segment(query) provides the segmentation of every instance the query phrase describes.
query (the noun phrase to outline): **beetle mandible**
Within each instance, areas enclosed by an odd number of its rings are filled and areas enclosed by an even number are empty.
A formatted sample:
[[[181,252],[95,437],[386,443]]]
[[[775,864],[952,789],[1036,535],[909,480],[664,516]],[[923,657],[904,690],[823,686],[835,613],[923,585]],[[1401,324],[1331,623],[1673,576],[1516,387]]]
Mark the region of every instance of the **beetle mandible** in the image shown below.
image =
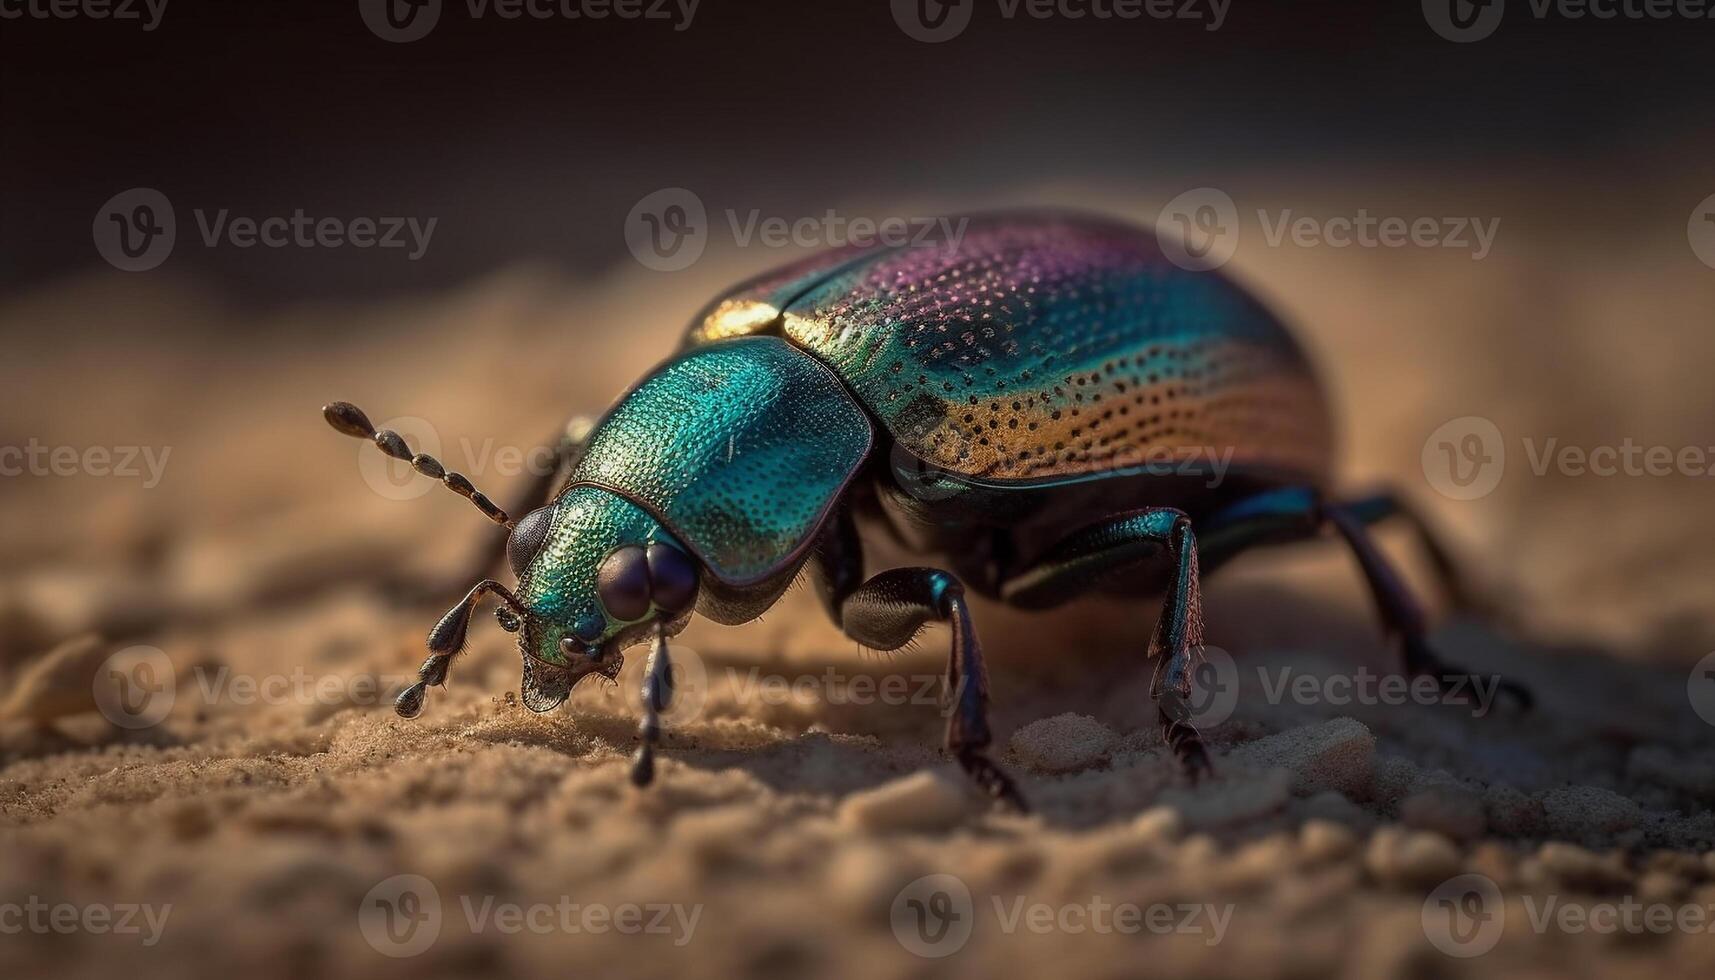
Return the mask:
[[[1449,559],[1417,514],[1391,493],[1344,499],[1331,492],[1332,428],[1324,393],[1301,346],[1263,305],[1220,273],[1184,269],[1165,259],[1155,232],[1093,215],[1025,211],[972,217],[954,246],[836,248],[738,285],[695,316],[679,352],[620,397],[596,425],[569,425],[556,450],[559,467],[531,489],[531,502],[549,500],[515,521],[468,482],[341,401],[323,408],[329,424],[444,482],[510,531],[504,545],[517,587],[484,577],[432,628],[418,682],[398,697],[398,714],[414,717],[463,646],[474,606],[492,594],[501,626],[517,634],[523,661],[522,701],[536,712],[556,708],[585,676],[617,677],[624,648],[651,640],[633,782],[648,785],[672,678],[668,642],[696,613],[722,624],[748,623],[776,602],[806,564],[828,614],[847,636],[874,650],[900,649],[930,622],[950,626],[946,749],[985,792],[1023,809],[1015,782],[989,758],[988,678],[966,594],[1040,610],[1094,590],[1165,597],[1147,653],[1155,662],[1151,689],[1166,744],[1193,779],[1211,766],[1189,704],[1202,641],[1199,577],[1250,546],[1309,538],[1330,527],[1352,550],[1407,671],[1454,683],[1467,676],[1429,650],[1423,611],[1366,530],[1371,523],[1396,514],[1411,523],[1454,601],[1471,599]],[[879,532],[941,563],[865,573],[862,538]]]

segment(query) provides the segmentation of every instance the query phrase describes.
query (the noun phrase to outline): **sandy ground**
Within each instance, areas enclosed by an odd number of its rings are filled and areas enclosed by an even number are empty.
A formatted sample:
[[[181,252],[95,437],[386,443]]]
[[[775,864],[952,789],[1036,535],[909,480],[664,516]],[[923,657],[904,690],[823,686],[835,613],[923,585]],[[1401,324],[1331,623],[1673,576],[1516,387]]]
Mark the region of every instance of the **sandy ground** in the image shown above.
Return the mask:
[[[564,709],[539,717],[517,705],[518,654],[484,613],[448,686],[413,723],[389,710],[439,609],[407,598],[415,584],[453,575],[485,530],[460,500],[362,476],[356,446],[325,429],[316,408],[331,397],[426,420],[445,460],[504,496],[502,448],[529,448],[572,410],[595,411],[665,352],[688,315],[724,284],[786,256],[720,247],[674,276],[628,266],[590,283],[527,268],[408,301],[247,312],[172,276],[93,276],[3,306],[0,445],[153,448],[161,476],[18,476],[0,482],[7,531],[0,545],[0,967],[9,975],[245,975],[1034,976],[1715,976],[1715,713],[1715,692],[1691,668],[1715,648],[1707,478],[1534,475],[1520,440],[1703,447],[1712,440],[1715,276],[1686,249],[1683,216],[1704,192],[1662,193],[1659,210],[1611,215],[1604,235],[1567,230],[1563,208],[1520,201],[1599,201],[1599,189],[1464,185],[1405,181],[1291,200],[1300,211],[1502,215],[1495,253],[1480,263],[1450,250],[1242,247],[1233,267],[1303,328],[1342,409],[1350,483],[1396,482],[1427,506],[1512,622],[1446,621],[1434,638],[1449,658],[1529,683],[1540,699],[1534,714],[1437,704],[1338,703],[1339,682],[1377,678],[1391,662],[1350,561],[1331,541],[1247,557],[1208,581],[1209,641],[1232,654],[1232,715],[1210,731],[1220,778],[1192,789],[1175,776],[1153,728],[1142,653],[1155,605],[1091,600],[1044,617],[978,607],[992,667],[998,754],[1038,807],[1030,819],[993,812],[968,796],[937,755],[943,633],[896,657],[859,654],[800,591],[744,629],[695,624],[678,646],[695,679],[673,716],[658,786],[640,794],[626,783],[639,649],[616,687],[581,687]],[[1491,418],[1508,440],[1509,467],[1495,492],[1472,502],[1436,495],[1419,464],[1425,437],[1449,418]],[[1019,198],[1114,205],[1146,218],[1158,202],[1042,187]],[[1407,535],[1385,541],[1427,583]],[[1317,694],[1272,697],[1285,672]],[[895,201],[857,213],[916,213]]]

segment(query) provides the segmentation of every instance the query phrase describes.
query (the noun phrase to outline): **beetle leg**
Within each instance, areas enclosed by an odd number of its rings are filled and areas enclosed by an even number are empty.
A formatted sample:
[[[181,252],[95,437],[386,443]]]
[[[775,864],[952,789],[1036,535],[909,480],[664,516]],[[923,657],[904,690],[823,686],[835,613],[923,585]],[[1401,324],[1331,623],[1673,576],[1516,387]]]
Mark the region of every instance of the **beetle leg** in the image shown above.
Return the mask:
[[[1212,572],[1240,553],[1260,546],[1296,542],[1314,538],[1322,528],[1321,503],[1317,491],[1308,487],[1296,486],[1264,491],[1245,498],[1200,521],[1198,539],[1203,571]]]
[[[1395,493],[1383,491],[1367,496],[1338,502],[1338,506],[1367,526],[1394,517],[1401,518],[1409,525],[1428,559],[1447,598],[1455,609],[1470,611],[1504,622],[1508,619],[1508,610],[1488,600],[1482,590],[1475,588],[1445,546],[1441,537],[1417,508]]]
[[[1158,659],[1153,689],[1164,740],[1192,780],[1212,772],[1212,765],[1200,735],[1192,722],[1192,679],[1201,660],[1202,631],[1199,560],[1197,542],[1188,518],[1179,513],[1169,533],[1169,548],[1174,570],[1149,654]]]
[[[1406,674],[1414,676],[1432,676],[1449,692],[1465,690],[1467,684],[1475,675],[1471,671],[1442,661],[1425,642],[1426,622],[1422,610],[1405,583],[1365,530],[1360,516],[1344,506],[1333,505],[1323,508],[1325,518],[1352,550],[1369,585],[1385,627],[1401,644]],[[1534,697],[1521,684],[1498,678],[1498,687],[1515,699],[1521,708],[1528,709],[1534,704]]]
[[[1024,608],[1044,608],[1084,593],[1091,586],[1128,566],[1158,560],[1165,552],[1173,566],[1159,622],[1152,636],[1149,655],[1157,660],[1150,694],[1157,703],[1163,738],[1189,777],[1196,779],[1212,771],[1209,755],[1192,720],[1192,679],[1201,660],[1202,631],[1198,543],[1187,514],[1172,508],[1147,508],[1070,534],[1032,567],[1002,584],[1001,595],[1007,603]]]
[[[472,588],[430,631],[427,642],[430,654],[418,671],[419,680],[400,694],[395,703],[395,710],[402,717],[415,718],[423,708],[427,687],[445,683],[452,660],[463,648],[474,607],[486,594],[492,592],[499,596],[518,614],[529,615],[511,592],[495,580],[485,579]]]
[[[840,604],[839,624],[847,636],[876,650],[896,650],[908,644],[927,622],[947,622],[952,632],[950,656],[944,682],[949,704],[945,746],[968,776],[989,795],[1025,813],[1029,809],[1013,780],[983,752],[993,739],[988,720],[987,673],[960,582],[947,571],[922,567],[895,569],[879,573],[852,591]]]
[[[654,750],[660,735],[660,714],[670,705],[673,687],[672,671],[664,624],[658,622],[641,689],[643,717],[639,725],[640,745],[634,757],[631,779],[635,786],[644,787],[652,782],[654,774]]]

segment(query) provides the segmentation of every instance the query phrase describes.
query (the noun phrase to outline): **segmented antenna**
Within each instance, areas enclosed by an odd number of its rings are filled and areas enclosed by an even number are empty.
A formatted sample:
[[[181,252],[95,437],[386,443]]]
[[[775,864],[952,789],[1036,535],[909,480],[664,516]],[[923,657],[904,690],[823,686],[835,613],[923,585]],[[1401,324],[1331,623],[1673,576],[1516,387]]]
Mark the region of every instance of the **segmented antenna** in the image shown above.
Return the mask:
[[[336,430],[353,438],[369,439],[388,456],[409,463],[416,472],[437,480],[475,505],[486,517],[510,530],[514,525],[507,513],[474,487],[468,479],[460,473],[449,471],[433,457],[422,453],[412,453],[402,437],[392,430],[377,430],[362,410],[348,402],[336,401],[323,407],[324,418]]]

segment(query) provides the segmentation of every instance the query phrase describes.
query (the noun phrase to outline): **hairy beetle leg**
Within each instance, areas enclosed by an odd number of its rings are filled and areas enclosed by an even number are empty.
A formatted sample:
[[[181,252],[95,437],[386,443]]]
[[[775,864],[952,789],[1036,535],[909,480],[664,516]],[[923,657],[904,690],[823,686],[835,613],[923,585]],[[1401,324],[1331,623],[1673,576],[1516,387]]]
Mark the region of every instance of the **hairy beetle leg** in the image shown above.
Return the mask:
[[[1198,658],[1193,647],[1171,654],[1162,659],[1155,674],[1153,695],[1157,703],[1159,723],[1164,742],[1175,758],[1181,770],[1193,784],[1213,774],[1214,767],[1201,735],[1195,724],[1195,713],[1192,707],[1191,679],[1195,675]]]
[[[960,582],[952,574],[934,568],[899,568],[880,573],[840,598],[838,622],[846,635],[875,650],[895,650],[907,645],[928,622],[945,622],[952,632],[948,665],[944,680],[948,701],[948,719],[944,745],[970,779],[989,796],[1023,813],[1029,808],[1013,780],[982,752],[993,741],[988,722],[988,697],[986,669]]]
[[[427,687],[444,685],[453,660],[464,646],[470,620],[476,604],[491,592],[501,597],[506,605],[522,615],[524,610],[512,593],[499,583],[492,580],[484,580],[471,588],[464,598],[448,611],[429,633],[427,644],[430,654],[419,668],[417,682],[404,690],[395,700],[395,711],[402,718],[411,719],[421,714],[426,700]]]
[[[1032,567],[1005,581],[1001,588],[1003,599],[1022,608],[1047,608],[1078,595],[1122,568],[1159,561],[1165,553],[1172,566],[1166,598],[1148,651],[1156,663],[1150,695],[1157,704],[1163,737],[1185,773],[1194,781],[1212,772],[1212,762],[1196,727],[1191,707],[1192,681],[1201,658],[1202,636],[1199,547],[1188,515],[1174,508],[1146,508],[1083,528],[1066,537]]]

